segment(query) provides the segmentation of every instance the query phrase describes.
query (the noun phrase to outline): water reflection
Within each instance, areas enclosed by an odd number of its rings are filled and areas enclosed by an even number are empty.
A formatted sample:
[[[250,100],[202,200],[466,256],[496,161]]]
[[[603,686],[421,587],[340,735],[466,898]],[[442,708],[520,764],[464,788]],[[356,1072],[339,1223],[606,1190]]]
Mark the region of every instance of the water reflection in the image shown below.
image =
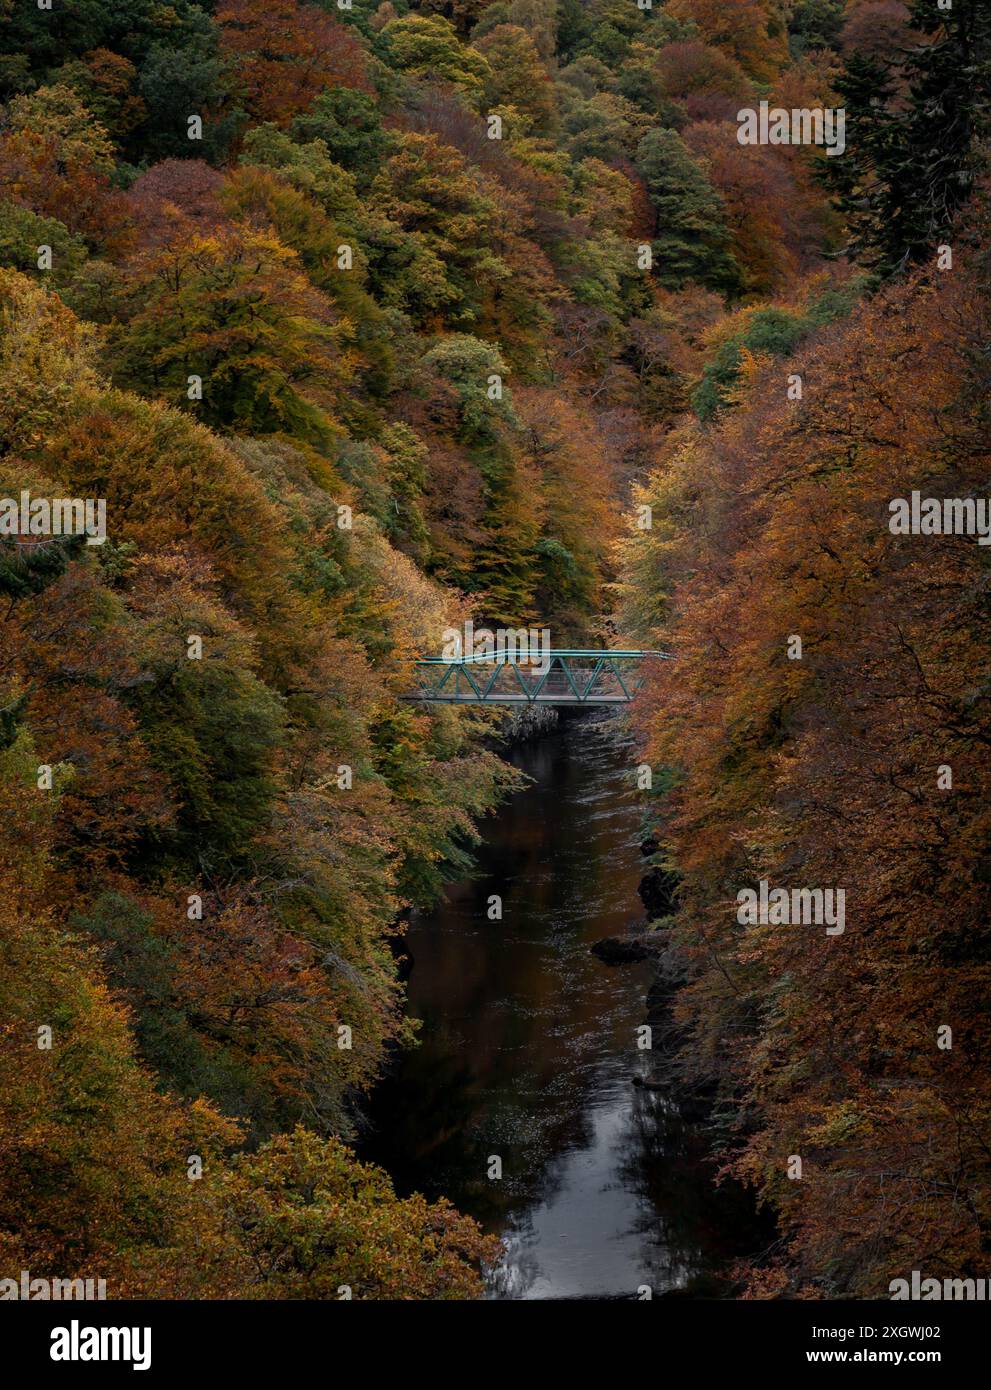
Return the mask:
[[[630,774],[633,749],[613,720],[586,715],[565,720],[557,732],[515,750],[513,761],[535,780],[488,823],[477,877],[453,887],[438,910],[415,921],[409,934],[411,1012],[423,1021],[421,1047],[403,1055],[374,1098],[364,1153],[390,1170],[399,1191],[443,1195],[503,1236],[505,1256],[488,1281],[490,1298],[637,1297],[637,1289],[716,1291],[710,1277],[742,1239],[730,1202],[714,1195],[702,1145],[661,1094],[634,1088],[632,1078],[647,1067],[635,1044],[650,975],[648,966],[606,967],[588,952],[593,940],[620,932],[638,915],[639,815]],[[486,918],[491,894],[503,897],[503,921]],[[491,1155],[502,1157],[502,1181],[486,1176]]]

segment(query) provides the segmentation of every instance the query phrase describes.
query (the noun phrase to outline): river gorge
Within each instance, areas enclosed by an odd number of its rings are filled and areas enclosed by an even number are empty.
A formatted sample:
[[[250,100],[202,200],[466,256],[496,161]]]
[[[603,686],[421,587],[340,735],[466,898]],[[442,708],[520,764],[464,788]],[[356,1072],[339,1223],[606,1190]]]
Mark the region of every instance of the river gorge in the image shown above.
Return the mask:
[[[399,1192],[444,1196],[502,1238],[503,1258],[486,1276],[489,1299],[629,1298],[674,1294],[707,1297],[728,1293],[727,1266],[757,1240],[750,1206],[738,1192],[715,1188],[705,1132],[683,1118],[670,1096],[635,1083],[651,1074],[655,1058],[637,1046],[654,968],[649,962],[606,966],[589,949],[600,938],[619,936],[643,914],[636,890],[643,871],[641,813],[634,784],[632,744],[621,723],[606,715],[568,713],[550,732],[512,747],[509,760],[532,780],[484,823],[476,875],[452,886],[433,912],[414,914],[405,946],[409,957],[409,1012],[422,1023],[419,1046],[400,1054],[372,1099],[363,1153],[389,1169]],[[502,920],[488,920],[491,896],[502,898]],[[502,1178],[488,1177],[492,1156],[502,1159]]]

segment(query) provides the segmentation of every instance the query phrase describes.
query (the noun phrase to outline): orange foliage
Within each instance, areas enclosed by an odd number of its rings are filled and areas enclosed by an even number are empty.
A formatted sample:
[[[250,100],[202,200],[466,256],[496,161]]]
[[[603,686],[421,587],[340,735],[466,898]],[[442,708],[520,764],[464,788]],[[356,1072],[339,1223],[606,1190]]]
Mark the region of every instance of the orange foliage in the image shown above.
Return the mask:
[[[877,1296],[908,1270],[980,1274],[991,1220],[985,1180],[991,1092],[981,1061],[991,1043],[984,1005],[991,979],[980,932],[991,906],[980,860],[991,826],[984,671],[990,653],[982,598],[985,553],[972,537],[892,536],[888,502],[912,492],[957,498],[985,491],[989,457],[972,407],[989,389],[987,361],[977,350],[991,325],[991,307],[975,267],[931,283],[928,276],[880,296],[848,325],[827,330],[791,364],[753,362],[736,407],[717,430],[683,430],[645,494],[655,507],[654,532],[628,544],[627,563],[653,593],[653,642],[676,650],[638,714],[653,757],[677,770],[677,784],[662,820],[674,860],[685,875],[674,933],[692,974],[678,1007],[695,1040],[689,1068],[717,1076],[747,1118],[732,1166],[778,1205],[788,1237],[788,1287],[826,1296]],[[846,889],[846,932],[829,938],[821,926],[739,926],[736,893],[763,878],[772,885],[837,886]],[[804,401],[787,400],[784,373],[798,371],[804,380]],[[803,1157],[802,1181],[785,1176],[790,1154]],[[802,638],[802,658],[787,659],[792,634]],[[953,1029],[952,1050],[939,1046],[938,1028]],[[952,767],[952,791],[939,785],[944,768]]]
[[[287,125],[294,115],[309,108],[318,94],[329,87],[344,86],[367,90],[364,53],[356,38],[316,5],[298,4],[293,0],[223,0],[215,15],[222,33],[222,48],[233,58],[249,110],[257,119]]]

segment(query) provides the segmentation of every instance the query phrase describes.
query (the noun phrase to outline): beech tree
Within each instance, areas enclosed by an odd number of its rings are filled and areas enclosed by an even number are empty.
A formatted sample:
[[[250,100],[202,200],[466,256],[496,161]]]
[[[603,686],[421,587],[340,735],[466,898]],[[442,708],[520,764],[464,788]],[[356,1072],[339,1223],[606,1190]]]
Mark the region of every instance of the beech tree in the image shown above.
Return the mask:
[[[364,52],[352,34],[318,6],[283,0],[222,0],[215,17],[221,32],[221,49],[232,57],[248,111],[258,118],[286,125],[300,112],[306,110],[321,91],[338,86],[365,88]]]

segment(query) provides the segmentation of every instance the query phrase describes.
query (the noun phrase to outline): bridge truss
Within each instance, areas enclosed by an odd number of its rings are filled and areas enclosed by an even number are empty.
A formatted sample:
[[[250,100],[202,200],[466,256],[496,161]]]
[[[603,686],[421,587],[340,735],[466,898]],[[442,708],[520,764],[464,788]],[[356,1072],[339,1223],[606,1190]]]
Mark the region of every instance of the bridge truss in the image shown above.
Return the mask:
[[[415,666],[420,686],[409,698],[431,703],[590,705],[625,704],[631,702],[643,683],[643,667],[647,660],[670,659],[668,653],[633,650],[601,649],[552,649],[539,664],[500,654],[471,656],[457,659],[424,658]]]

